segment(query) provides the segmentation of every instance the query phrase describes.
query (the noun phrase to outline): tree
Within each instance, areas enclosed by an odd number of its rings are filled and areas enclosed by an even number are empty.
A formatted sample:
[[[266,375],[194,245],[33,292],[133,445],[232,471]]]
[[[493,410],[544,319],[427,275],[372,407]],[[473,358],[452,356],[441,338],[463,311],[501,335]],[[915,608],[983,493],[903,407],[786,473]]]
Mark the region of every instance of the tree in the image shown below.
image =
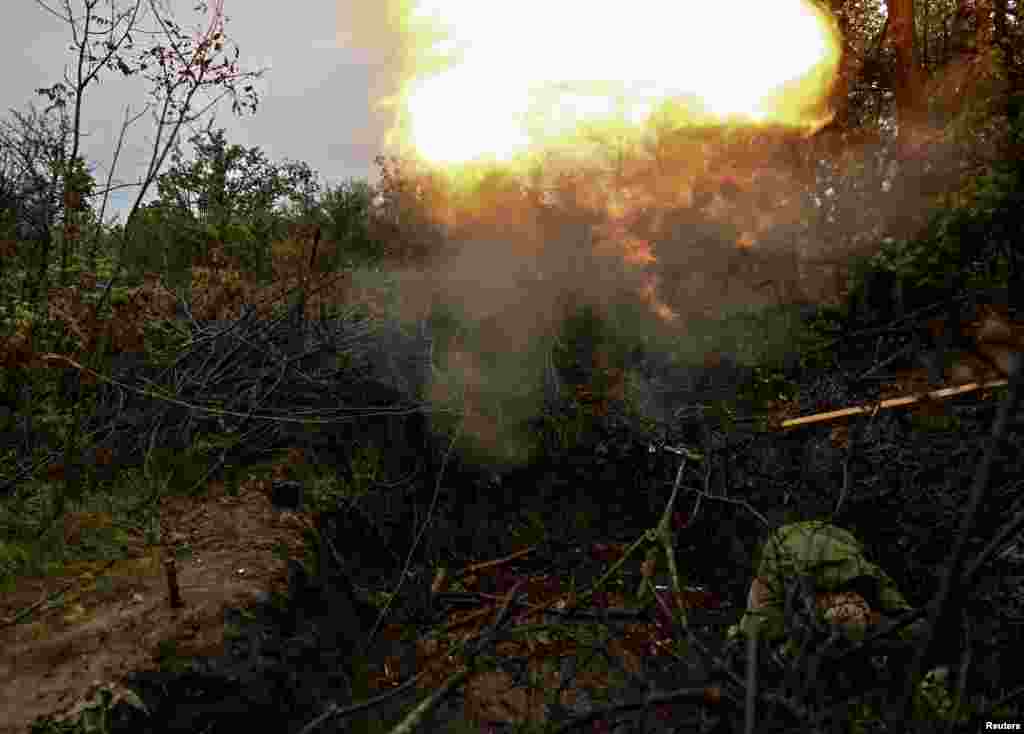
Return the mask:
[[[13,221],[15,239],[35,246],[34,263],[26,261],[21,291],[23,299],[33,303],[45,288],[55,229],[63,222],[63,234],[60,238],[62,277],[68,272],[71,246],[82,225],[95,218],[89,199],[95,189],[95,182],[81,157],[70,158],[71,127],[67,113],[59,108],[42,111],[31,105],[26,112],[11,111],[11,119],[0,122],[0,148],[3,152],[2,190],[3,206]]]
[[[49,99],[52,108],[72,108],[70,161],[77,159],[81,136],[81,118],[86,88],[98,80],[101,70],[116,71],[127,77],[141,75],[152,84],[152,103],[146,107],[154,113],[156,132],[150,160],[125,224],[122,238],[115,256],[114,273],[100,300],[100,308],[108,302],[111,289],[122,270],[125,252],[137,214],[150,187],[157,178],[171,150],[175,148],[182,126],[196,122],[226,96],[232,97],[232,110],[237,114],[245,110],[255,111],[258,97],[252,82],[263,72],[241,72],[238,67],[239,50],[236,45],[230,59],[224,29],[223,0],[214,0],[209,26],[205,31],[192,38],[187,37],[158,0],[148,0],[145,6],[152,14],[157,28],[144,30],[140,24],[145,14],[142,0],[135,0],[120,8],[114,0],[105,0],[110,7],[109,18],[96,12],[101,0],[81,0],[83,14],[75,15],[72,0],[62,0],[59,10],[37,0],[42,8],[67,23],[72,29],[75,72],[73,77],[65,70],[64,81],[36,91]],[[194,108],[201,100],[200,93],[211,93],[215,96],[197,112]],[[136,47],[136,35],[158,39],[145,47]],[[194,9],[207,12],[211,6],[201,0]],[[111,189],[109,184],[104,192],[104,209]],[[126,120],[121,132],[121,141],[130,122]]]
[[[374,204],[370,219],[371,237],[380,243],[385,257],[401,265],[421,265],[441,254],[445,239],[443,231],[438,221],[438,212],[444,205],[445,192],[442,183],[428,173],[417,169],[416,163],[396,157],[379,156],[374,160],[380,170],[380,180],[375,189]]]
[[[244,216],[257,211],[271,208],[284,190],[276,168],[267,159],[259,148],[245,149],[240,145],[227,145],[224,129],[194,135],[188,140],[195,148],[195,158],[187,163],[180,148],[176,148],[171,156],[172,166],[158,177],[158,200],[163,205],[191,215],[198,221],[213,227],[222,226],[235,215]]]
[[[207,130],[188,139],[196,151],[192,162],[186,161],[179,146],[171,153],[172,165],[157,180],[159,208],[153,212],[155,216],[173,218],[176,225],[192,233],[192,239],[201,246],[216,241],[234,244],[238,254],[258,270],[268,262],[269,243],[283,228],[285,213],[274,208],[284,199],[293,204],[302,217],[316,211],[316,196],[319,191],[317,175],[306,163],[290,161],[278,164],[272,163],[260,149],[227,144],[225,129]],[[251,244],[258,252],[246,251]]]
[[[888,19],[888,38],[895,52],[896,64],[894,79],[894,88],[900,146],[905,146],[910,140],[914,127],[921,123],[923,78],[915,42],[915,25],[914,0],[886,0]]]
[[[370,220],[375,192],[369,184],[363,181],[348,180],[333,188],[328,187],[320,201],[320,206],[325,220],[324,229],[325,240],[336,242],[336,254],[344,253],[359,260],[372,260],[381,257],[380,244],[370,235]],[[332,267],[337,267],[339,263],[334,263]]]

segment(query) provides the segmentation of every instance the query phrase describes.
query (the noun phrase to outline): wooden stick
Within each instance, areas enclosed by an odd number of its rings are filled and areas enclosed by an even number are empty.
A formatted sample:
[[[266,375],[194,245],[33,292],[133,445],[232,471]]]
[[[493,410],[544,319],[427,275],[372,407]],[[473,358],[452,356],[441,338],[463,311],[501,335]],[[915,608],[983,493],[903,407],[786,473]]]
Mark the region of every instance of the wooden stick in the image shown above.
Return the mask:
[[[176,564],[174,556],[164,559],[164,563],[166,574],[169,593],[169,599],[171,608],[178,609],[185,606],[180,594]]]
[[[784,421],[780,424],[783,429],[797,426],[830,421],[855,415],[872,414],[881,409],[900,407],[929,400],[943,399],[978,390],[1004,386],[1008,385],[1008,380],[1002,379],[983,383],[971,382],[960,386],[940,389],[929,392],[887,399],[875,404],[810,415]]]

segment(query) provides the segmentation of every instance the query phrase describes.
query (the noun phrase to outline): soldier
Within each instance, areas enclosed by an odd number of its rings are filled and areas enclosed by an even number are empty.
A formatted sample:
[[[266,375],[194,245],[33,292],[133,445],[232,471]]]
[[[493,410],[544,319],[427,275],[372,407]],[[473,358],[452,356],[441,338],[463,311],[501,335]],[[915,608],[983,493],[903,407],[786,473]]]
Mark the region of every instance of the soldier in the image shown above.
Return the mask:
[[[805,521],[782,526],[771,535],[765,545],[749,592],[747,610],[740,622],[729,629],[728,638],[735,639],[742,635],[781,644],[781,656],[793,659],[798,648],[795,641],[786,639],[786,582],[798,578],[808,580],[815,591],[814,610],[821,621],[836,626],[848,639],[862,639],[869,626],[880,622],[884,616],[897,617],[912,609],[887,573],[865,557],[862,545],[850,532],[822,521]],[[846,660],[836,683],[842,678],[877,684],[883,672],[893,684],[905,673],[907,660],[905,653],[899,653],[880,669],[873,662]],[[915,705],[923,705],[936,716],[946,712],[952,700],[944,682],[948,669],[940,667],[929,672],[918,684]],[[927,622],[922,619],[898,631],[902,640],[911,641],[921,636]]]
[[[785,580],[799,577],[810,577],[814,586],[817,610],[827,622],[841,625],[853,635],[862,634],[866,626],[878,622],[882,614],[897,616],[912,609],[885,571],[865,558],[861,543],[848,531],[820,521],[796,522],[779,528],[766,542],[748,597],[747,611],[733,635],[741,632],[749,637],[757,627],[759,639],[771,641],[784,637]]]

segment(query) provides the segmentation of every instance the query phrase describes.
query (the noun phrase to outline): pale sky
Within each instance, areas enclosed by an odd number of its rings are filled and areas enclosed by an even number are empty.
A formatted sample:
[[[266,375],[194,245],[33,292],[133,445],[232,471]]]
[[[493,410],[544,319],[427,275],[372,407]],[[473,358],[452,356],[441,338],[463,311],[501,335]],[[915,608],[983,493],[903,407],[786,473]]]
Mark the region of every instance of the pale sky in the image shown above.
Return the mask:
[[[228,143],[261,148],[271,161],[303,160],[320,174],[321,182],[335,184],[347,178],[375,178],[374,157],[380,151],[387,120],[372,110],[370,97],[386,78],[385,61],[369,52],[338,48],[338,16],[349,12],[346,6],[361,0],[317,0],[310,2],[262,2],[225,0],[226,33],[240,48],[239,66],[247,70],[269,67],[263,79],[255,82],[261,98],[256,114],[236,118],[227,102],[219,106],[215,126],[226,128]],[[65,65],[72,63],[70,28],[32,0],[4,0],[3,21],[0,25],[0,114],[9,120],[9,109],[25,110],[30,100],[44,107],[45,100],[32,90],[62,81]],[[105,181],[127,104],[137,113],[148,100],[146,83],[105,71],[100,84],[91,85],[85,96],[83,152],[99,181]],[[137,179],[144,170],[156,126],[148,114],[130,129],[116,174],[122,180]],[[186,32],[206,25],[206,18],[192,10],[196,0],[167,0],[177,21]],[[118,209],[128,206],[129,194],[121,195]],[[82,0],[71,0],[72,8],[81,13]],[[46,0],[51,7],[63,6],[63,0]],[[106,0],[101,0],[98,9],[110,8]],[[154,21],[147,19],[144,27],[152,27]]]

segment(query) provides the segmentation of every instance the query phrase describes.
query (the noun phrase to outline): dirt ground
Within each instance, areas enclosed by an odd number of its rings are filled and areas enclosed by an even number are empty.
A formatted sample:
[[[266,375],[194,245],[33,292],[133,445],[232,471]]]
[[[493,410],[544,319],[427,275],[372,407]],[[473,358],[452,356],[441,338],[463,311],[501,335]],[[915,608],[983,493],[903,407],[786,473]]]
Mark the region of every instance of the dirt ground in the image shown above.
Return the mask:
[[[258,482],[231,496],[215,490],[201,498],[165,497],[160,508],[163,545],[146,545],[140,532],[131,540],[129,558],[115,562],[82,562],[69,564],[62,575],[20,579],[16,591],[0,596],[0,734],[23,734],[37,717],[45,715],[74,715],[101,685],[119,684],[128,672],[155,669],[162,651],[173,650],[177,656],[218,655],[224,650],[224,608],[251,605],[261,593],[286,589],[286,560],[279,551],[286,549],[288,557],[302,558],[302,528],[310,520],[303,514],[277,511]],[[165,560],[174,555],[183,607],[171,609]],[[65,587],[67,593],[39,606],[19,623],[12,623],[17,615]],[[73,542],[76,530],[66,527],[66,538]]]

